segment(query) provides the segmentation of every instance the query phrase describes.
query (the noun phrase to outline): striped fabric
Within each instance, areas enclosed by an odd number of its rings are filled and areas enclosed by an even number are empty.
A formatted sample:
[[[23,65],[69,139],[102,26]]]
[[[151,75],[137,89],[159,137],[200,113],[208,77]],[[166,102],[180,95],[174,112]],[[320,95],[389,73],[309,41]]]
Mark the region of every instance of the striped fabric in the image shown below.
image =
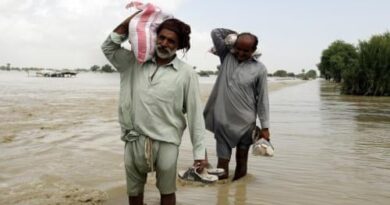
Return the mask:
[[[131,47],[135,54],[139,64],[143,63],[153,57],[155,49],[156,35],[156,30],[159,25],[164,21],[169,18],[173,18],[173,16],[164,12],[159,8],[150,3],[144,4],[140,2],[134,1],[125,6],[128,8],[134,8],[142,11],[133,17],[129,24],[129,39]]]

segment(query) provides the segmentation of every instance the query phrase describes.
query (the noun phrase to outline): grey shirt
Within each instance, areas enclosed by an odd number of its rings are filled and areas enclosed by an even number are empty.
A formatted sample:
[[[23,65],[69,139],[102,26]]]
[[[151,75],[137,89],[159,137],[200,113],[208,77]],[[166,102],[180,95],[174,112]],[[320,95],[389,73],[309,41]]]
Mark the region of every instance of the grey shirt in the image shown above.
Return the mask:
[[[142,64],[138,63],[133,52],[121,47],[121,43],[125,41],[127,37],[113,32],[102,45],[103,52],[107,58],[114,66],[120,74],[119,120],[122,130],[126,130],[131,134],[122,133],[122,140],[130,141],[139,135],[144,135],[156,140],[162,141],[179,145],[184,131],[186,127],[186,117],[188,122],[191,139],[193,146],[193,154],[195,160],[205,158],[205,146],[204,141],[205,129],[205,125],[202,113],[202,107],[200,96],[197,73],[193,69],[193,67],[187,64],[176,57],[169,63],[165,65],[158,66],[154,60],[149,60]]]
[[[240,63],[232,54],[229,49],[225,44],[224,39],[229,34],[234,33],[234,31],[226,29],[214,29],[211,33],[212,38],[216,52],[221,61],[221,65],[219,69],[219,74],[205,108],[204,113],[206,124],[206,128],[214,133],[216,137],[222,137],[229,143],[231,147],[235,147],[244,134],[254,127],[257,115],[263,128],[269,128],[269,106],[267,82],[267,72],[266,68],[261,62],[254,58],[248,60]]]

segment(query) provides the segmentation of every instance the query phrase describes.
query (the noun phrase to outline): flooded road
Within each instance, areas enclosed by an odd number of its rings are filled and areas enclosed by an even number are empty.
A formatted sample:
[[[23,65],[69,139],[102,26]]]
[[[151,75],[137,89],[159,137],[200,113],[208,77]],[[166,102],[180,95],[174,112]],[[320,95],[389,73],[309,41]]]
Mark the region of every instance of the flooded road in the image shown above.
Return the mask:
[[[275,157],[266,161],[256,160],[253,156],[251,162],[256,165],[251,168],[256,174],[257,187],[260,191],[258,199],[266,204],[386,204],[390,202],[390,98],[340,96],[334,84],[330,84],[321,80],[316,80],[300,85],[284,89],[271,94],[271,109],[273,142],[277,148]],[[257,204],[254,200],[249,204]]]
[[[390,97],[359,97],[339,95],[336,85],[320,80],[314,80],[270,92],[271,114],[271,137],[276,150],[273,158],[249,156],[249,176],[233,183],[229,182],[205,186],[178,181],[177,200],[179,204],[340,204],[389,204],[390,197]],[[80,73],[76,78],[35,78],[19,72],[0,72],[0,204],[100,204],[115,204],[126,203],[123,158],[123,143],[119,139],[119,126],[117,120],[117,106],[119,79],[117,74]],[[184,169],[192,164],[192,153],[190,139],[186,131],[179,154],[179,169]],[[159,204],[159,195],[152,176],[146,186],[145,201],[148,205]],[[210,163],[216,165],[215,144],[212,134],[208,133],[207,137]],[[202,99],[207,98],[212,81],[201,79]],[[230,165],[231,173],[234,173],[234,156]]]

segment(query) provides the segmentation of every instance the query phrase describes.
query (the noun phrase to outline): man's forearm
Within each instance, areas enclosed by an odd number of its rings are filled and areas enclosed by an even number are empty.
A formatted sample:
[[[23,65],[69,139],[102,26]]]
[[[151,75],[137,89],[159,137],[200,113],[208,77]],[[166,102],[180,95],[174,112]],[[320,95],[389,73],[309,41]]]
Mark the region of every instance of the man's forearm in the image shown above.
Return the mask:
[[[230,34],[236,34],[238,33],[234,31],[229,29],[219,28],[215,28],[217,29],[213,29],[211,33],[212,40],[214,44],[217,48],[220,48],[225,46],[225,38]]]
[[[142,11],[139,11],[135,13],[127,18],[120,24],[114,29],[114,32],[121,35],[125,35],[127,36],[129,32],[129,23],[132,18],[136,15]]]
[[[128,35],[128,23],[124,22],[121,23],[121,24],[117,26],[114,30],[115,33],[122,35]]]
[[[211,35],[212,41],[217,54],[220,58],[221,64],[222,62],[229,51],[229,48],[226,46],[225,41],[226,36],[232,33],[236,33],[237,32],[227,29],[221,28],[217,28],[212,30]]]

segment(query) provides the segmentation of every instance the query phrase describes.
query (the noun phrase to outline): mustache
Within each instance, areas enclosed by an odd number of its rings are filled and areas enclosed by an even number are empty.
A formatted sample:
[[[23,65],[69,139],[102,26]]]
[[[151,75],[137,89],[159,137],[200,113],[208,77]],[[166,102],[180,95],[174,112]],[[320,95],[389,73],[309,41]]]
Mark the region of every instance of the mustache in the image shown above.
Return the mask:
[[[157,49],[159,49],[159,50],[164,52],[167,53],[171,53],[172,51],[170,48],[161,46],[162,45],[157,45]]]

